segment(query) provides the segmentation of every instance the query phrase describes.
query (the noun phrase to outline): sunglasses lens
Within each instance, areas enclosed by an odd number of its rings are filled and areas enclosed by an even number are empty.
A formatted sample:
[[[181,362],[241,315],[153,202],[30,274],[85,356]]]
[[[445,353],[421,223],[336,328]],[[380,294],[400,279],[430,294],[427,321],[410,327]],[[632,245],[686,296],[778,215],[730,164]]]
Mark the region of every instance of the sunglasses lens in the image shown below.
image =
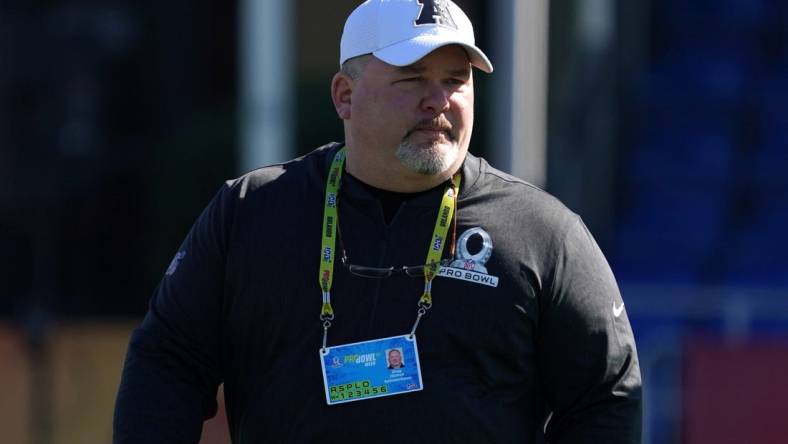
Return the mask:
[[[372,278],[386,278],[392,275],[393,269],[391,268],[381,268],[369,267],[354,265],[348,265],[349,272],[353,274],[361,277]]]

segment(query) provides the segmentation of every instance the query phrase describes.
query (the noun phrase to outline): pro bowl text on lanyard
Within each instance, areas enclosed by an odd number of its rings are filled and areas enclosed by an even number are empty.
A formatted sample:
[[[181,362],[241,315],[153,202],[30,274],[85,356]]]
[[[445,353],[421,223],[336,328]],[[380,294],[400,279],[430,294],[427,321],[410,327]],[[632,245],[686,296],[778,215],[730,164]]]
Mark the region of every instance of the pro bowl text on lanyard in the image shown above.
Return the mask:
[[[340,403],[417,391],[423,389],[415,332],[421,319],[432,306],[431,284],[438,272],[451,221],[454,213],[462,175],[458,171],[445,188],[425,260],[424,290],[417,304],[417,316],[410,333],[399,336],[327,347],[327,334],[334,318],[330,292],[332,287],[336,252],[339,192],[346,153],[343,147],[335,155],[331,164],[326,184],[320,257],[319,282],[322,293],[322,304],[320,316],[324,331],[322,345],[319,351],[327,403],[331,405]]]

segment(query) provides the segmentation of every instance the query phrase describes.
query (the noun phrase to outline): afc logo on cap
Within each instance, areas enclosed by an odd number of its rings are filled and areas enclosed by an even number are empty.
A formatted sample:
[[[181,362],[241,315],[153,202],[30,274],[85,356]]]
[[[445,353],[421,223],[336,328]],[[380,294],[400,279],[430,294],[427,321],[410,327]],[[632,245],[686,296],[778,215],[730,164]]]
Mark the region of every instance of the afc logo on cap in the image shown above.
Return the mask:
[[[413,25],[416,26],[421,26],[435,24],[452,28],[456,30],[457,26],[452,18],[448,8],[448,4],[447,0],[417,0],[417,2],[421,7],[419,14]]]

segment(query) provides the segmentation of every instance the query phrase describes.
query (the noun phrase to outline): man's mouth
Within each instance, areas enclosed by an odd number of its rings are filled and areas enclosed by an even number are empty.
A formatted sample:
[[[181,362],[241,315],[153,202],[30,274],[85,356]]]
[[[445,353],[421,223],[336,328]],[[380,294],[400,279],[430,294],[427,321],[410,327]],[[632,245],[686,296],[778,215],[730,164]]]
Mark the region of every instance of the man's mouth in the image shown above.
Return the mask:
[[[416,132],[422,132],[426,134],[437,135],[441,134],[445,134],[447,139],[452,140],[452,129],[448,122],[439,122],[430,121],[426,122],[422,122],[415,126],[412,130],[407,133],[406,138]]]
[[[449,133],[451,129],[446,128],[436,127],[418,127],[414,130],[419,131],[427,132],[440,133],[444,132]]]

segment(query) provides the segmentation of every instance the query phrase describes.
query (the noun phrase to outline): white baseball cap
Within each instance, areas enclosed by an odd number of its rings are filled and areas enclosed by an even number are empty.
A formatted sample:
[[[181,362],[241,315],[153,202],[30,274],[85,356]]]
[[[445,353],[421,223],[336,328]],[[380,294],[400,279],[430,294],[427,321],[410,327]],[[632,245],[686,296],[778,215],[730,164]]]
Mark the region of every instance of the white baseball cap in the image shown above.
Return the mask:
[[[440,47],[452,44],[458,44],[464,47],[472,65],[490,74],[494,69],[488,58],[475,44],[473,26],[463,11],[450,0],[368,0],[357,7],[350,15],[345,23],[340,46],[340,66],[348,59],[367,54],[372,54],[386,63],[397,66],[406,66],[414,63]]]

